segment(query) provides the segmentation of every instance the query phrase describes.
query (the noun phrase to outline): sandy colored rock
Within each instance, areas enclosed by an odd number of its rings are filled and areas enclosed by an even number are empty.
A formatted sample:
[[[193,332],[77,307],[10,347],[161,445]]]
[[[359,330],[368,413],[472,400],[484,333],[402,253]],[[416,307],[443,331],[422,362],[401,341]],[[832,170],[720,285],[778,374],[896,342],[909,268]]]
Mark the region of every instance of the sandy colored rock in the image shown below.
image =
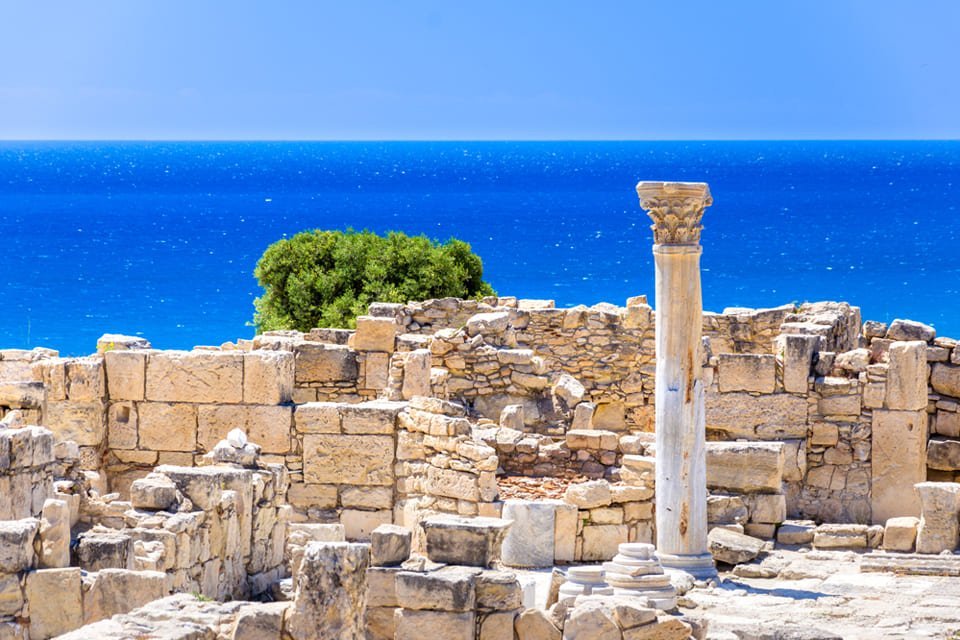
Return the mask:
[[[628,542],[629,528],[625,525],[588,525],[582,527],[582,548],[581,559],[585,562],[593,562],[610,560],[617,554],[619,545]]]
[[[197,422],[197,405],[179,403],[145,402],[138,405],[138,414],[140,447],[147,450],[192,452],[196,450]]]
[[[81,570],[77,568],[39,569],[27,574],[25,592],[30,608],[30,638],[43,639],[50,638],[73,630],[83,625],[83,612],[81,596]]]
[[[294,350],[295,358],[295,383],[320,383],[343,382],[356,380],[359,371],[356,352],[348,347],[344,346],[310,342],[296,343]]]
[[[312,542],[307,545],[298,577],[297,596],[290,611],[286,629],[294,640],[360,640],[364,638],[364,617],[366,606],[366,571],[369,560],[369,550],[365,545],[348,543],[330,543]]]
[[[151,351],[148,357],[146,371],[146,396],[147,400],[164,402],[239,403],[243,398],[243,355],[238,353],[209,351]]]
[[[431,371],[431,352],[427,349],[417,349],[406,354],[404,361],[404,373],[401,394],[404,399],[410,399],[416,396],[431,396],[431,385],[430,381]]]
[[[732,565],[748,562],[756,558],[764,550],[764,542],[756,538],[718,527],[710,530],[708,534],[708,548],[716,561]]]
[[[294,384],[294,355],[287,351],[276,351],[256,350],[243,355],[243,402],[251,404],[261,404],[266,405],[287,403],[291,401]]]
[[[42,568],[59,568],[68,567],[70,563],[71,523],[70,509],[66,501],[55,499],[47,499],[43,505],[39,531],[40,543],[38,566]]]
[[[35,556],[34,551],[34,541],[40,527],[40,521],[35,518],[25,518],[27,519],[0,521],[0,574],[7,573],[17,573],[28,569],[33,566]]]
[[[939,553],[956,549],[960,538],[960,525],[958,525],[958,510],[960,510],[960,484],[943,482],[921,482],[914,485],[921,503],[921,514],[916,543],[916,553]]]
[[[763,429],[779,433],[786,437],[806,437],[807,403],[805,398],[786,393],[760,396],[754,396],[747,393],[737,392],[735,393],[708,393],[706,399],[706,426],[708,430],[722,431],[732,438],[754,439],[758,430]]]
[[[881,524],[891,517],[904,516],[920,516],[920,501],[912,485],[926,480],[927,414],[923,411],[895,411],[873,410],[871,462],[872,478],[871,504],[873,524]]]
[[[297,432],[304,433],[341,433],[340,404],[332,402],[310,402],[297,405],[295,409],[294,419]]]
[[[581,509],[588,509],[605,506],[611,504],[611,498],[610,483],[605,480],[596,480],[570,485],[567,489],[564,496],[564,501],[574,505]]]
[[[132,571],[121,569],[103,569],[95,574],[95,578],[83,598],[83,624],[87,624],[111,617],[117,614],[126,613],[168,595],[167,578],[165,573],[153,571]]]
[[[390,524],[384,524],[375,528],[371,534],[371,565],[376,567],[383,566],[397,566],[409,558],[411,550],[412,533],[408,528]]]
[[[960,398],[960,366],[950,365],[939,363],[932,365],[930,381],[931,385],[936,392],[956,398]],[[954,353],[958,352],[955,348]]]
[[[426,537],[426,551],[428,558],[434,562],[467,566],[488,567],[499,561],[504,537],[511,523],[503,519],[486,517],[463,518],[455,516],[437,515],[423,519],[420,523]]]
[[[706,448],[707,474],[707,486],[712,489],[735,492],[760,492],[777,493],[781,492],[784,464],[784,447],[782,443],[766,442],[708,442]]]
[[[104,362],[107,386],[110,399],[114,401],[126,400],[131,401],[144,401],[147,352],[136,350],[112,350],[104,353]]]
[[[395,640],[423,640],[427,638],[436,637],[438,630],[442,630],[444,640],[474,640],[476,618],[473,612],[463,612],[459,613],[443,611],[417,610],[398,609],[395,614]]]
[[[531,608],[524,611],[516,618],[514,627],[518,640],[561,640],[562,635],[560,629],[556,627],[546,612],[540,609],[535,609]]]
[[[395,320],[390,317],[378,317],[361,315],[356,318],[356,332],[353,337],[353,347],[359,351],[373,351],[393,353],[398,328]]]
[[[888,551],[907,552],[914,551],[919,523],[919,519],[911,516],[906,517],[897,517],[888,519],[884,528],[883,543],[883,548]]]
[[[392,436],[363,435],[305,434],[303,439],[304,455],[304,478],[306,482],[320,484],[385,485],[391,485],[393,481],[394,444]]]
[[[718,355],[718,384],[721,392],[743,391],[770,394],[775,391],[776,383],[776,363],[775,356],[771,354],[727,354],[723,353]]]
[[[106,434],[106,413],[103,404],[99,402],[54,401],[47,403],[44,416],[44,425],[54,433],[58,440],[71,440],[82,446],[99,446],[103,441]]]

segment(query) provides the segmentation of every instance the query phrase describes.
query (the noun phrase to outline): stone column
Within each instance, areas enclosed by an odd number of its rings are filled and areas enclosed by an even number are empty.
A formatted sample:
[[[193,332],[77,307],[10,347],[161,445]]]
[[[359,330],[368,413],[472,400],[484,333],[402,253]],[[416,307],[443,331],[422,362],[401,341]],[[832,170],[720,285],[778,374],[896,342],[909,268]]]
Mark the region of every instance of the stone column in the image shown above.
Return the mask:
[[[702,374],[702,302],[699,265],[701,221],[704,209],[713,202],[706,183],[641,182],[636,186],[641,205],[653,220],[656,279],[656,415],[656,518],[658,554],[664,567],[686,571],[701,580],[717,576],[707,540],[705,429],[705,390]]]

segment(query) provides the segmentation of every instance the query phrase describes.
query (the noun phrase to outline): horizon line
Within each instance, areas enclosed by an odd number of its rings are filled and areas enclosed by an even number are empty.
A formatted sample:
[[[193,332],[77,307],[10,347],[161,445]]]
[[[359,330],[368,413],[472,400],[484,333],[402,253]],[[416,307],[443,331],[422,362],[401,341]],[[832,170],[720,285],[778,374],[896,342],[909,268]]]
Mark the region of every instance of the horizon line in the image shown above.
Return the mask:
[[[287,142],[310,143],[475,143],[479,142],[536,143],[568,143],[593,142],[636,143],[683,142],[742,142],[746,143],[759,142],[960,142],[960,138],[913,138],[903,137],[881,138],[832,138],[828,137],[794,138],[605,138],[399,138],[290,138],[283,137],[271,138],[182,138],[175,137],[111,138],[80,137],[76,138],[0,138],[0,144],[8,143],[93,142],[126,143],[170,142],[175,143],[274,143]]]

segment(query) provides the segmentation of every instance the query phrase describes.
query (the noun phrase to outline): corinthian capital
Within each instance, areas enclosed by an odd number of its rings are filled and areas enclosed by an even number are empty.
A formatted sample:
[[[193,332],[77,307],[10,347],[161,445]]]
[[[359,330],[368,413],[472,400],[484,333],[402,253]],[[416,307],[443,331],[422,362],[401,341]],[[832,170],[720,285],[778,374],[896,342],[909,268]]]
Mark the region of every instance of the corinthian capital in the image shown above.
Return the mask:
[[[707,183],[665,182],[647,182],[641,181],[636,187],[641,207],[646,210],[653,222],[654,240],[657,245],[698,245],[702,228],[701,221],[705,208],[713,203]]]

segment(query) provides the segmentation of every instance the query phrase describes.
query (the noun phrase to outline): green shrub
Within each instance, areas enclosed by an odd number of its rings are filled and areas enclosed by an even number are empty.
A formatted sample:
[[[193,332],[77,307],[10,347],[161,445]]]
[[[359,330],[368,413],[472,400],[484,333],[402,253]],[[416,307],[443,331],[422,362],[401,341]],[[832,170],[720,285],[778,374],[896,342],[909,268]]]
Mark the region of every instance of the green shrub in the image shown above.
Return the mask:
[[[355,316],[365,314],[370,302],[402,302],[444,297],[474,298],[494,294],[493,289],[482,278],[482,262],[467,243],[454,239],[441,244],[422,235],[412,236],[392,231],[384,237],[368,231],[306,231],[276,242],[268,247],[258,262],[254,274],[265,293],[255,300],[254,323],[258,332],[279,329],[309,330],[314,327],[355,327]]]

